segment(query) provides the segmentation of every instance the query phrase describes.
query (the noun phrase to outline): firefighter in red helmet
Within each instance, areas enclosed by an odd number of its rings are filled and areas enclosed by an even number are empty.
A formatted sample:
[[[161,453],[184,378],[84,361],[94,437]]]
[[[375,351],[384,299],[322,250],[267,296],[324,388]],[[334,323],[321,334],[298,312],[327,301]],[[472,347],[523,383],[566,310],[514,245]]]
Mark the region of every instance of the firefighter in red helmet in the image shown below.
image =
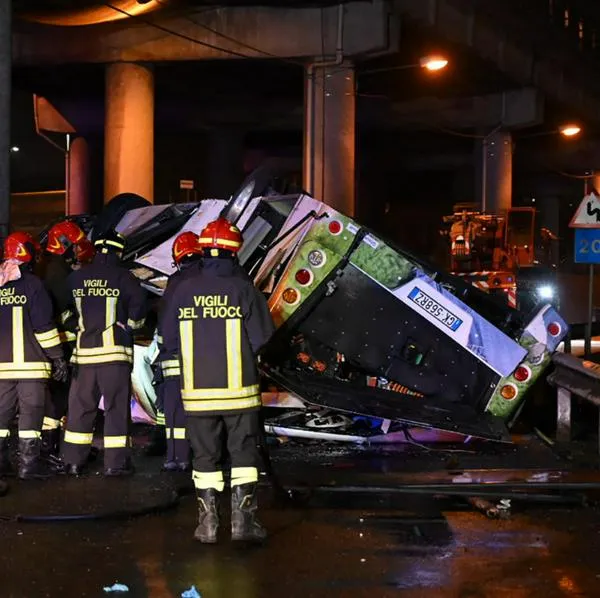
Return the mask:
[[[88,242],[84,231],[74,222],[66,220],[53,225],[49,230],[46,247],[46,256],[43,280],[52,300],[56,322],[63,341],[63,349],[67,358],[71,356],[75,335],[64,327],[70,295],[67,286],[67,279],[76,260],[76,249],[80,243]],[[50,393],[45,415],[42,438],[42,447],[45,457],[58,457],[59,449],[61,420],[66,415],[70,379],[63,382],[50,382]]]
[[[72,270],[77,270],[92,262],[95,254],[94,244],[86,237],[82,239],[74,245],[74,260],[72,266]]]
[[[9,446],[10,426],[18,410],[19,467],[18,474],[21,479],[44,478],[51,473],[41,458],[41,436],[47,392],[47,382],[51,377],[62,382],[67,379],[67,364],[64,359],[60,336],[54,321],[51,300],[42,282],[30,272],[36,259],[36,242],[28,233],[14,232],[4,240],[4,258],[0,268],[0,327],[3,332],[0,338],[0,475],[10,473]]]
[[[221,217],[207,225],[200,235],[199,244],[203,251],[202,267],[191,268],[182,273],[176,287],[163,307],[162,328],[165,360],[176,359],[180,369],[182,402],[187,416],[186,428],[193,452],[193,476],[199,507],[199,523],[193,536],[204,544],[217,542],[220,497],[224,489],[222,465],[222,441],[225,436],[231,463],[231,531],[233,540],[261,541],[267,534],[256,517],[257,500],[260,391],[255,356],[275,329],[264,297],[254,286],[247,276],[241,274],[236,255],[242,246],[242,236],[239,229]]]
[[[190,268],[198,266],[201,260],[202,250],[199,244],[199,236],[193,232],[187,231],[177,236],[173,244],[172,250],[173,262],[177,270],[170,278],[159,308],[158,330],[157,330],[159,350],[158,363],[155,379],[157,388],[159,415],[163,414],[166,431],[166,441],[167,451],[163,471],[187,471],[190,467],[190,445],[186,437],[185,422],[185,415],[181,398],[179,363],[177,359],[163,359],[164,348],[162,338],[161,307],[168,302],[170,296],[175,290],[184,273]]]

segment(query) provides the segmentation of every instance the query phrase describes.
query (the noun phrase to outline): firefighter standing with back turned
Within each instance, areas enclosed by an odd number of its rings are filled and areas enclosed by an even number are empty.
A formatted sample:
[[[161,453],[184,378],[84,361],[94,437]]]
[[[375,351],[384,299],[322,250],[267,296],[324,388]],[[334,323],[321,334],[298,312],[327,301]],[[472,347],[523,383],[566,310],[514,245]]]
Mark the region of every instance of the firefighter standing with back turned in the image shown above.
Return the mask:
[[[162,334],[161,309],[163,305],[167,304],[177,285],[186,271],[200,262],[202,254],[202,250],[199,245],[198,235],[191,231],[186,231],[177,236],[173,244],[172,250],[173,262],[177,269],[170,277],[159,307],[158,330],[158,338],[159,352],[157,369],[155,377],[159,399],[157,405],[164,413],[166,432],[167,456],[162,470],[169,471],[187,471],[190,466],[190,444],[186,437],[185,416],[181,396],[180,371],[178,359],[167,360],[163,358],[164,348]]]
[[[257,501],[260,392],[255,356],[274,331],[274,326],[264,297],[240,271],[236,255],[242,244],[241,231],[224,219],[218,219],[207,226],[200,235],[199,243],[204,253],[203,264],[185,271],[163,309],[162,324],[164,355],[167,359],[178,358],[181,369],[181,393],[187,417],[187,430],[193,452],[193,476],[199,507],[199,524],[195,531],[195,538],[204,543],[216,543],[219,523],[219,504],[224,485],[222,466],[222,440],[225,435],[231,462],[231,516],[233,540],[258,541],[266,539],[266,532],[256,517]]]
[[[72,270],[77,246],[87,240],[83,231],[76,223],[67,220],[54,224],[48,232],[48,237],[45,251],[46,257],[43,281],[52,301],[56,321],[61,338],[66,359],[70,359],[75,335],[65,329],[61,320],[65,315],[70,299],[70,295],[67,285],[67,279]],[[69,387],[69,378],[63,382],[51,381],[49,399],[47,403],[42,434],[42,451],[45,457],[58,457],[60,440],[60,428],[61,420],[66,414],[67,410]]]
[[[40,279],[31,273],[35,258],[35,241],[28,233],[14,232],[7,237],[4,244],[4,260],[0,266],[0,328],[3,332],[0,338],[0,475],[11,474],[9,455],[9,429],[18,409],[19,466],[18,474],[21,479],[46,478],[51,473],[41,457],[41,434],[48,389],[47,384],[52,375],[55,380],[64,381],[67,376],[67,364],[64,359],[59,333],[55,325],[51,300]]]
[[[69,275],[68,283],[72,293],[73,312],[77,323],[77,340],[72,359],[75,369],[69,395],[69,410],[62,451],[66,472],[71,475],[81,475],[92,444],[94,423],[100,396],[104,396],[104,474],[108,476],[121,476],[133,473],[130,457],[129,428],[130,420],[131,374],[133,358],[133,331],[143,326],[146,313],[146,297],[137,280],[128,270],[119,264],[125,244],[124,238],[113,230],[103,235],[94,242],[97,252],[91,264]]]

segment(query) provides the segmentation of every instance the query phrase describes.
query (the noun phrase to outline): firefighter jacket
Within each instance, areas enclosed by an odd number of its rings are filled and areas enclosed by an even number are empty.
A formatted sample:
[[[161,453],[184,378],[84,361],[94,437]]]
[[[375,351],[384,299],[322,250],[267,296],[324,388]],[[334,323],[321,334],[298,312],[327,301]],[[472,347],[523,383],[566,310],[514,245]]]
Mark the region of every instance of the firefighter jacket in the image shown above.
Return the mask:
[[[162,315],[164,310],[164,306],[168,304],[169,298],[173,293],[177,285],[183,278],[183,274],[190,268],[198,267],[199,262],[192,262],[182,265],[180,270],[175,271],[169,278],[166,288],[159,304],[158,313],[157,338],[157,342],[159,350],[157,361],[162,373],[162,378],[170,378],[180,376],[180,370],[179,361],[177,355],[173,355],[169,357],[166,356],[162,334]]]
[[[261,407],[259,379],[254,356],[273,334],[274,326],[264,296],[256,289],[247,276],[241,274],[234,261],[220,258],[206,258],[202,267],[190,268],[183,273],[163,308],[162,325],[165,359],[172,359],[177,356],[181,370],[181,393],[184,407],[188,415],[210,415],[229,414]]]
[[[55,325],[51,300],[41,280],[29,272],[23,271],[20,278],[6,283],[0,287],[0,360],[0,380],[41,380],[50,378],[52,368],[51,361],[63,357],[63,351],[59,334]]]
[[[136,278],[125,268],[121,266],[118,256],[109,253],[96,255],[92,263],[84,268],[70,273],[67,283],[71,293],[69,315],[66,319],[67,327],[72,327],[76,320],[77,338],[71,361],[79,365],[94,365],[118,362],[133,362],[133,332],[143,326],[146,314],[146,295]]]
[[[62,256],[55,255],[51,254],[48,258],[45,269],[43,279],[44,285],[50,296],[53,306],[56,323],[62,341],[70,344],[76,340],[75,334],[65,328],[64,321],[68,314],[68,308],[70,301],[70,295],[67,283],[67,279],[71,272],[71,268],[67,264]],[[71,350],[68,345],[64,348],[70,354]]]

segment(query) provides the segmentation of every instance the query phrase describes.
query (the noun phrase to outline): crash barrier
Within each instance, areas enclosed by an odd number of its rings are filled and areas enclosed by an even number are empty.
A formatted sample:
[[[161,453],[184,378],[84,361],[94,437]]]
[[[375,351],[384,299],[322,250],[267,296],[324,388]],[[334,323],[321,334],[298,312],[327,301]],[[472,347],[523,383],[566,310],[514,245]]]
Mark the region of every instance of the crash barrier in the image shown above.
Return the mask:
[[[574,395],[591,403],[600,409],[600,364],[578,358],[572,355],[564,353],[555,353],[552,358],[555,369],[548,377],[548,382],[557,388],[557,422],[556,441],[561,442],[569,442],[571,438],[572,412],[572,396]],[[599,454],[600,452],[600,432],[599,434]]]
[[[586,328],[587,324],[583,323],[579,323],[575,324],[569,324],[569,331],[567,335],[564,340],[564,353],[571,353],[571,341],[574,339],[583,339],[585,336]],[[593,322],[591,328],[591,337],[600,336],[600,322]]]

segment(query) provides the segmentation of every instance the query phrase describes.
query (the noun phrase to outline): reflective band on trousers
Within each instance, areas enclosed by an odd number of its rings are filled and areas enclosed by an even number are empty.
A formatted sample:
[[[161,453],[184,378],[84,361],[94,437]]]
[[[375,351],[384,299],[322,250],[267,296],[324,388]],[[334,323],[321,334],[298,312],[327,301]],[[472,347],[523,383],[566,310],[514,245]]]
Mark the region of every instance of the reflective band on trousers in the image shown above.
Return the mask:
[[[43,425],[42,429],[45,430],[52,430],[57,429],[60,427],[61,421],[58,419],[51,418],[46,416],[43,420]]]
[[[128,438],[125,434],[124,436],[104,436],[104,448],[109,449],[126,448],[128,445]]]
[[[186,436],[186,428],[166,428],[166,439],[184,440]]]
[[[21,439],[37,439],[41,438],[41,432],[36,430],[19,430],[18,433],[18,437]]]
[[[258,480],[258,469],[255,467],[237,467],[231,469],[231,487],[252,483],[256,483]]]
[[[222,492],[224,488],[223,471],[209,472],[202,472],[194,471],[192,476],[196,490],[215,489],[220,492]]]
[[[64,441],[73,444],[84,445],[91,444],[93,440],[93,433],[86,433],[72,432],[66,429],[64,437]]]
[[[8,429],[0,429],[0,438],[8,438],[10,435],[10,430]]]

